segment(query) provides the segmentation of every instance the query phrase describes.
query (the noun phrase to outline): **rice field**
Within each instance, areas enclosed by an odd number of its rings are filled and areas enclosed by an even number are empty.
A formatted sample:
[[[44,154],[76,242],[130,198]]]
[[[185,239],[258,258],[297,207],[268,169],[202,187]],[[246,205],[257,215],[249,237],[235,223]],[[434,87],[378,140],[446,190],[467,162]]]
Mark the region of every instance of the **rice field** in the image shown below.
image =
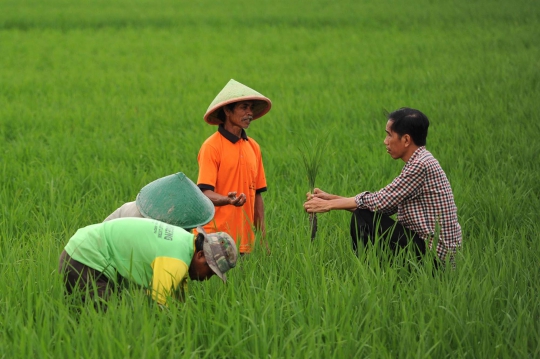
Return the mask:
[[[0,358],[9,358],[485,358],[540,358],[540,251],[538,247],[540,228],[540,3],[529,1],[373,1],[340,0],[231,2],[158,0],[68,1],[0,0]],[[142,291],[126,290],[112,298],[106,313],[64,297],[62,283],[56,271],[60,251],[78,228],[101,221],[124,202],[133,201],[141,187],[157,178],[181,171],[194,181],[198,178],[197,155],[201,143],[217,129],[202,121],[208,105],[231,77],[251,87],[273,100],[272,111],[252,124],[247,132],[261,145],[268,184],[264,197],[270,256],[260,246],[229,273],[226,286],[215,278],[207,282],[190,282],[188,298],[163,310],[149,302]],[[456,269],[433,273],[429,267],[406,269],[375,261],[372,253],[352,253],[349,236],[350,213],[336,212],[318,215],[318,236],[311,242],[309,220],[301,205],[310,186],[302,160],[304,145],[327,142],[318,170],[315,186],[332,193],[351,196],[365,190],[376,191],[398,175],[404,163],[390,159],[384,147],[385,112],[405,106],[421,109],[431,121],[427,146],[444,168],[453,189],[463,233],[463,247],[458,256]]]

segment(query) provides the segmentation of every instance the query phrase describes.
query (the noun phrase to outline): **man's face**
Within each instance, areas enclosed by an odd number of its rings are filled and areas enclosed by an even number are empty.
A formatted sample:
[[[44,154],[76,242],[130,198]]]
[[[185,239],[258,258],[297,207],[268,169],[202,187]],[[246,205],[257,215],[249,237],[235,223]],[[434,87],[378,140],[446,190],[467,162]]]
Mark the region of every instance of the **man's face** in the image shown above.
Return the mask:
[[[195,280],[202,281],[207,280],[215,274],[208,264],[204,255],[204,253],[201,249],[201,251],[195,253],[189,268],[188,272],[191,280]]]
[[[241,127],[242,129],[246,129],[249,127],[250,123],[253,119],[253,101],[240,101],[235,104],[233,111],[230,111],[226,106],[224,110],[226,115],[226,121],[235,126]]]
[[[391,128],[393,121],[391,118],[387,123],[386,128],[386,136],[384,141],[387,151],[393,159],[399,159],[403,157],[406,153],[405,136],[401,137],[395,132],[392,131]]]

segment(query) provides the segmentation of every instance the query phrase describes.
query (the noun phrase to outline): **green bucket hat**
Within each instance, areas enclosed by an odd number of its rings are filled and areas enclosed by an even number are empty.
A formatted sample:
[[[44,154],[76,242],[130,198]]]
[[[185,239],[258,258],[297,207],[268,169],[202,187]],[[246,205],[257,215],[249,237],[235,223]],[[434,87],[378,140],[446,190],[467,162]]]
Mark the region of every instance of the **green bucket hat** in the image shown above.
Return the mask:
[[[154,219],[187,229],[191,229],[207,223],[213,218],[215,211],[213,203],[210,200],[192,181],[181,172],[155,180],[148,184],[141,189],[136,199],[136,204],[141,214],[145,217]]]
[[[218,125],[222,123],[218,117],[219,110],[224,106],[231,103],[242,101],[254,101],[253,110],[253,120],[261,117],[270,111],[272,103],[269,99],[256,91],[232,79],[231,79],[211,103],[203,119],[208,123],[214,125]]]
[[[237,258],[237,248],[235,242],[230,235],[224,232],[219,232],[207,234],[202,227],[198,227],[197,232],[204,235],[203,249],[207,263],[217,276],[221,278],[226,283],[226,277],[225,273],[236,266]]]

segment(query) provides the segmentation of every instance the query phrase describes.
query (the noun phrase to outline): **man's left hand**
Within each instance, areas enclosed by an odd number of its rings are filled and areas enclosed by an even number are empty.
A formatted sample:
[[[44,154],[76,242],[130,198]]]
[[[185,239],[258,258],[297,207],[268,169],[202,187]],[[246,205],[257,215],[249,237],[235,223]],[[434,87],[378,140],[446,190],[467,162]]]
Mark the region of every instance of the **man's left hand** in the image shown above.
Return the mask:
[[[312,198],[304,203],[304,208],[306,212],[311,213],[322,213],[330,211],[329,204],[327,200],[324,200],[316,197],[312,197]]]

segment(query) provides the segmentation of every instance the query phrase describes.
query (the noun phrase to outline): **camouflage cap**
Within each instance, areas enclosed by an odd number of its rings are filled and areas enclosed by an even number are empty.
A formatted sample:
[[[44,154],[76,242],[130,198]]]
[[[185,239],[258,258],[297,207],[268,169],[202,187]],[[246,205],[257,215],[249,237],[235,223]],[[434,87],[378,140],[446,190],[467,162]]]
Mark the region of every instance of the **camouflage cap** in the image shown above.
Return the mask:
[[[211,269],[225,282],[226,278],[225,272],[236,266],[237,256],[237,248],[235,242],[231,237],[231,236],[224,232],[220,232],[207,234],[202,227],[198,227],[196,232],[203,234],[205,238],[203,248],[206,260]]]

